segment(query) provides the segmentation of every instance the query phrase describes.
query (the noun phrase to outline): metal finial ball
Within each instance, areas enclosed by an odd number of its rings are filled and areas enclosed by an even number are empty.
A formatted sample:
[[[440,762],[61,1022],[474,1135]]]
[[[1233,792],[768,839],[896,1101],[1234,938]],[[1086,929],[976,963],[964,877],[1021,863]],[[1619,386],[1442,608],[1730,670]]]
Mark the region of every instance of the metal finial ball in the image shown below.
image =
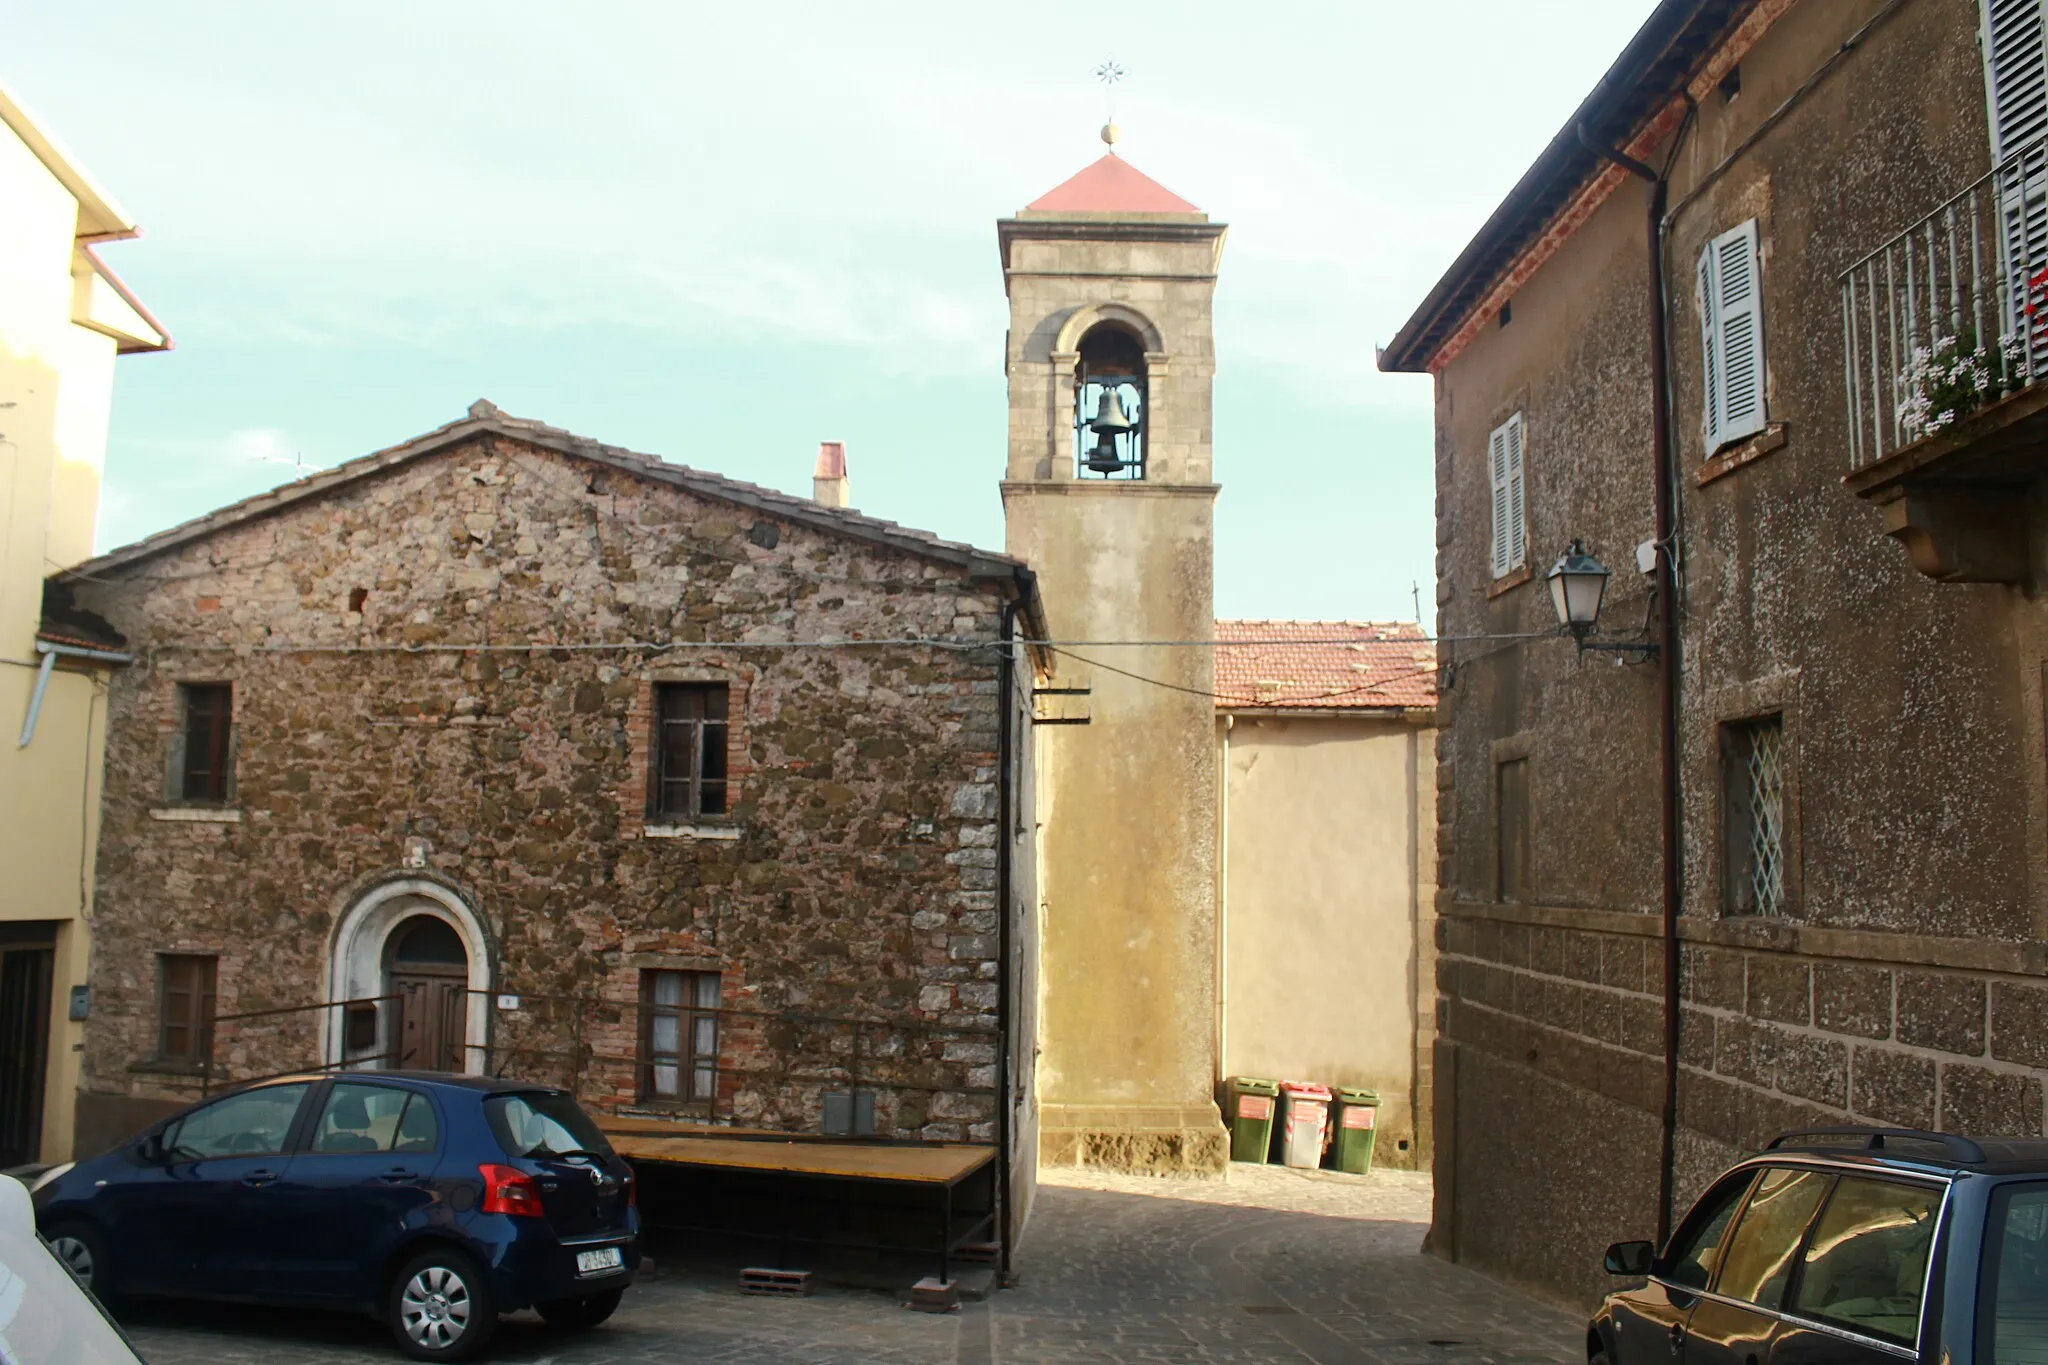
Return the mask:
[[[1121,134],[1120,126],[1113,122],[1109,122],[1102,127],[1100,135],[1103,142],[1113,148],[1120,138]]]

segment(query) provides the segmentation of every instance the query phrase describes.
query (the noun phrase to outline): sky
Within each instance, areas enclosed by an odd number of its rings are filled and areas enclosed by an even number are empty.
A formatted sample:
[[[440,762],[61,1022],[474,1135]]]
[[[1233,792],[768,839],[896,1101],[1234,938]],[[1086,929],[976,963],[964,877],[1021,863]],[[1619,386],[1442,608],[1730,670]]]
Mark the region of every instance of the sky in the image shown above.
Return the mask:
[[[1343,3],[864,3],[362,0],[348,6],[268,0],[0,0],[0,75],[144,227],[145,237],[102,252],[176,337],[176,350],[120,363],[98,539],[106,550],[296,476],[409,438],[460,416],[472,400],[719,474],[806,494],[819,440],[846,440],[855,506],[870,514],[1000,550],[1006,308],[993,224],[1098,157],[1106,96],[1093,71],[1111,56],[1129,72],[1113,96],[1125,159],[1230,226],[1216,297],[1217,613],[1224,617],[1407,619],[1434,617],[1430,379],[1377,373],[1374,358],[1647,16],[1653,0],[1347,0]]]

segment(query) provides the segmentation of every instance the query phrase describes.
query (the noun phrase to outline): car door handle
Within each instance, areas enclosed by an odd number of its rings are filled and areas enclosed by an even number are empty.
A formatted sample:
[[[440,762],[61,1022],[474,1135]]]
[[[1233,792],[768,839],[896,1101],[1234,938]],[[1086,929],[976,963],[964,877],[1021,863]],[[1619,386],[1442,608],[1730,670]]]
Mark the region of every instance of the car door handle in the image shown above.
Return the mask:
[[[383,1181],[389,1183],[406,1183],[419,1179],[419,1173],[406,1168],[394,1168],[381,1174],[379,1178]]]
[[[1673,1324],[1669,1330],[1670,1346],[1674,1354],[1681,1350],[1686,1334],[1686,1330],[1683,1324]]]
[[[240,1182],[249,1187],[260,1187],[273,1182],[277,1179],[277,1173],[267,1169],[261,1169],[247,1173]]]

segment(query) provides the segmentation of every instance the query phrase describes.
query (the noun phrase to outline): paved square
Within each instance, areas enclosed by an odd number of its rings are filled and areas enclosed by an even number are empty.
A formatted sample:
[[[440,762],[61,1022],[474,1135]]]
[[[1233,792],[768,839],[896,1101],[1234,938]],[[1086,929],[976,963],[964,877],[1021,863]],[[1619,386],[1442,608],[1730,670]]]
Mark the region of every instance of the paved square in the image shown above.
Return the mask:
[[[1188,1182],[1061,1172],[1049,1176],[1017,1263],[1018,1286],[944,1317],[907,1312],[898,1294],[828,1284],[808,1299],[778,1300],[740,1297],[730,1277],[691,1272],[664,1274],[634,1287],[615,1319],[596,1331],[567,1335],[524,1313],[505,1322],[486,1359],[522,1365],[633,1365],[655,1361],[875,1363],[879,1365],[1036,1365],[1040,1362],[1317,1362],[1322,1365],[1451,1365],[1583,1362],[1583,1321],[1418,1252],[1430,1205],[1427,1177],[1394,1172],[1362,1177],[1236,1166],[1227,1182]],[[401,1359],[380,1327],[362,1318],[239,1308],[162,1305],[131,1310],[130,1332],[150,1365],[324,1365]]]

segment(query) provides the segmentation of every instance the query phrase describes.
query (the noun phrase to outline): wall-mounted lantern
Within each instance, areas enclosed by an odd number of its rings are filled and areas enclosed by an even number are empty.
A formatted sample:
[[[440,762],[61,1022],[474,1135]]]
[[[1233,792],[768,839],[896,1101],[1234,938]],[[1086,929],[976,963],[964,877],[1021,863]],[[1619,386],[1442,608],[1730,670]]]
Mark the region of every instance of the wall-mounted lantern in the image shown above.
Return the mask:
[[[1572,636],[1581,652],[1590,650],[1635,656],[1646,661],[1659,653],[1655,642],[1645,639],[1626,641],[1596,641],[1591,638],[1603,601],[1610,570],[1587,551],[1581,539],[1574,538],[1545,577],[1561,631]]]

